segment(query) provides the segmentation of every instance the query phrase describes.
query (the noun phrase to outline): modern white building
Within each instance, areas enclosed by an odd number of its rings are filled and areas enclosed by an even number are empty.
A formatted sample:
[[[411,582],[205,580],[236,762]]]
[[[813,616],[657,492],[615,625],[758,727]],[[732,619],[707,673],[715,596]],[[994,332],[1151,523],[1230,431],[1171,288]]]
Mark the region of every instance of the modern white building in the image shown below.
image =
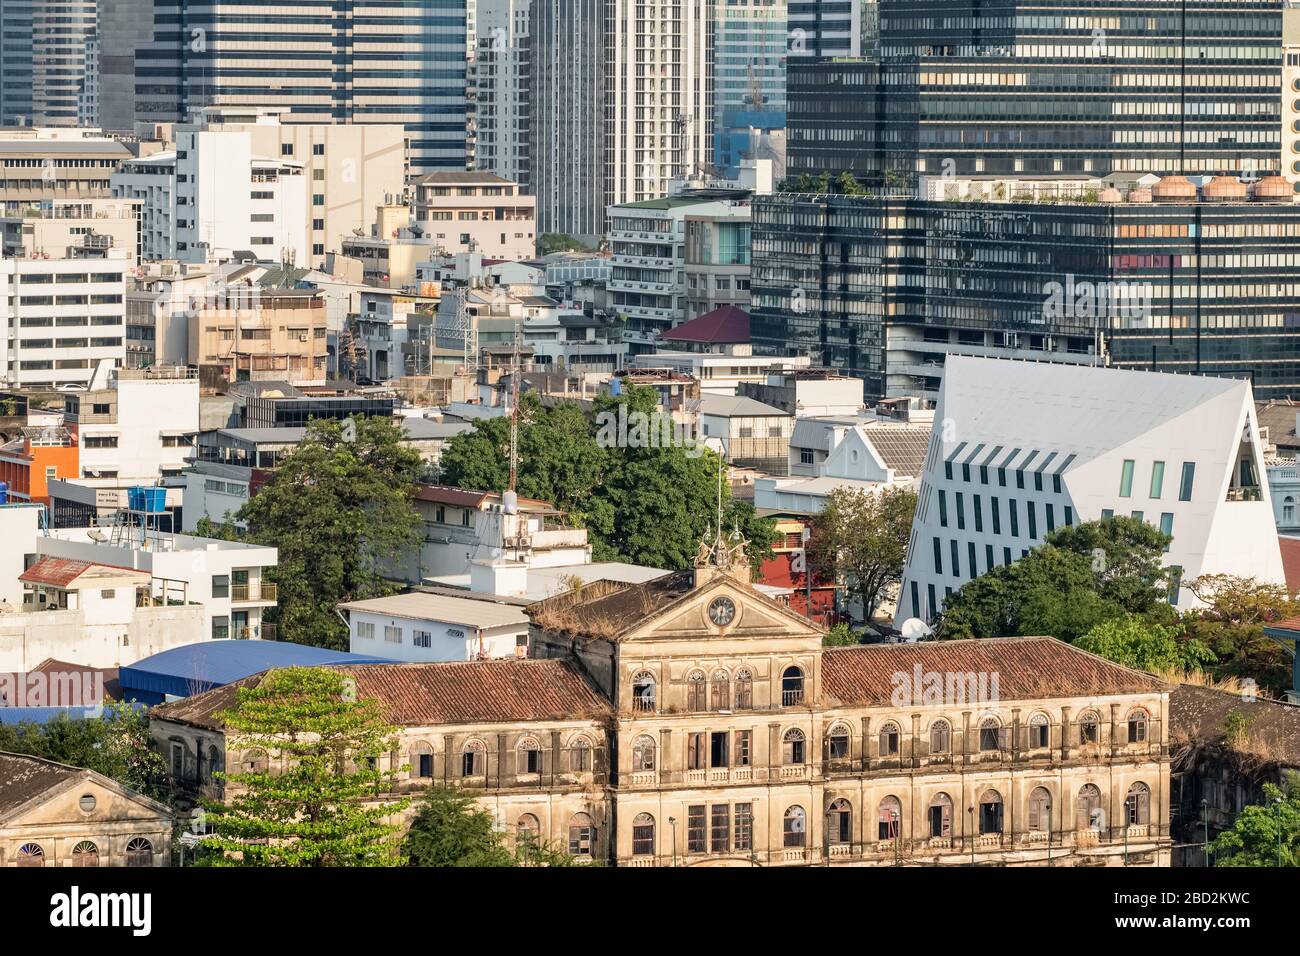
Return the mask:
[[[200,392],[198,371],[189,367],[157,365],[139,369],[118,369],[109,388],[70,393],[64,396],[64,422],[77,436],[82,479],[104,479],[104,488],[156,483],[161,478],[179,475],[187,465],[199,427]]]
[[[0,305],[3,309],[0,340],[0,379],[12,385],[31,387],[55,387],[88,384],[101,364],[120,368],[125,359],[125,280],[129,265],[125,250],[109,250],[106,258],[75,259],[38,257],[0,259]]]
[[[1212,573],[1229,573],[1282,585],[1284,577],[1251,386],[1246,381],[950,355],[945,365],[898,604],[897,625],[909,618],[934,619],[949,596],[972,578],[1025,556],[1054,529],[1124,514],[1150,523],[1173,537],[1164,561],[1181,583]],[[1184,609],[1195,604],[1195,596],[1180,584],[1171,589],[1171,602]]]
[[[485,257],[516,261],[531,258],[535,253],[536,229],[536,198],[522,194],[518,183],[492,173],[446,171],[428,174],[416,181],[413,208],[415,229],[442,254],[451,255],[467,252],[479,252]]]
[[[728,346],[725,352],[713,353],[662,351],[633,355],[630,360],[632,369],[664,369],[691,376],[699,381],[701,394],[736,395],[742,383],[763,384],[771,374],[810,367],[811,360],[806,356],[756,356],[749,345]]]
[[[8,257],[88,259],[105,257],[110,250],[121,250],[130,266],[136,265],[137,253],[138,203],[132,200],[97,197],[74,201],[54,200],[24,210],[19,214],[0,217],[0,228],[3,232],[3,254]]]
[[[520,602],[507,602],[452,596],[424,591],[413,591],[387,597],[344,603],[339,606],[348,619],[351,652],[379,656],[391,660],[411,662],[458,661],[526,657],[529,621]]]
[[[138,205],[138,220],[139,258],[147,260],[175,259],[176,255],[176,150],[169,150],[125,161],[110,177],[111,190],[114,197],[136,201]]]
[[[530,167],[530,130],[529,125],[531,90],[529,24],[531,0],[477,0],[475,35],[477,44],[475,63],[476,130],[475,161],[478,168],[527,186]]]

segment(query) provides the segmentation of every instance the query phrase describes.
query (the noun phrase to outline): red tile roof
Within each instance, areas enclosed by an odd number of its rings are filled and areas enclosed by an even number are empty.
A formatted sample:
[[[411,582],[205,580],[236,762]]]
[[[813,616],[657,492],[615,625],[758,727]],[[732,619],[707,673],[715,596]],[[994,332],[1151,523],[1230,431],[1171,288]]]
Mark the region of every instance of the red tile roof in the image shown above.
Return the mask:
[[[345,666],[338,668],[356,679],[358,697],[378,699],[388,720],[399,726],[428,726],[448,724],[517,722],[595,718],[612,712],[609,704],[572,663],[561,660],[509,660]],[[154,717],[214,729],[222,727],[216,715],[234,705],[237,688],[257,685],[265,675],[261,674],[187,698],[154,707]]]
[[[1279,541],[1286,585],[1289,591],[1293,593],[1300,591],[1300,539],[1280,536]]]
[[[662,340],[708,344],[733,344],[750,342],[750,315],[742,309],[728,305],[695,318],[661,334]]]
[[[94,562],[50,557],[41,558],[19,576],[19,580],[29,583],[40,584],[55,587],[66,587],[92,567],[101,567],[130,572],[134,569]]]
[[[1158,692],[1169,688],[1153,676],[1115,664],[1050,637],[1020,637],[829,648],[824,652],[822,663],[823,684],[828,694],[844,703],[888,705],[899,685],[899,674],[909,679],[918,665],[923,674],[985,674],[991,691],[993,674],[997,674],[997,697],[1002,700],[1074,697]]]

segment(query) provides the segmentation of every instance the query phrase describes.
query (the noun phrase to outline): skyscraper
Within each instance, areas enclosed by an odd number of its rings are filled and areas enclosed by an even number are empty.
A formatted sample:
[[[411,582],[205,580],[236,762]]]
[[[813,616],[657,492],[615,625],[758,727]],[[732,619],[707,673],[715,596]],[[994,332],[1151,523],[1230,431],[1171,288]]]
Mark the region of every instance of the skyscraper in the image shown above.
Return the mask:
[[[465,169],[467,157],[467,0],[309,0],[293,6],[225,0],[155,0],[155,40],[137,54],[137,118],[149,121],[185,120],[198,107],[212,105],[285,109],[286,122],[400,123],[408,130],[412,176],[438,169]]]
[[[489,171],[527,187],[530,182],[529,132],[531,89],[529,26],[530,0],[477,0],[475,84],[477,133],[475,162],[478,168]]]
[[[742,151],[749,148],[751,129],[757,136],[784,129],[786,120],[787,0],[719,0],[716,7],[714,88],[716,120],[715,139],[715,164],[726,174],[734,175]]]
[[[13,125],[21,120],[37,126],[77,126],[80,111],[85,109],[89,70],[93,70],[97,17],[97,0],[0,0],[0,124]],[[91,77],[88,84],[93,87],[96,81]]]
[[[855,57],[869,55],[874,42],[877,20],[877,0],[789,0],[790,55],[795,56],[822,57]]]
[[[535,158],[534,189],[538,198],[539,232],[561,232],[594,239],[604,232],[607,206],[652,199],[666,195],[671,179],[696,173],[712,160],[714,131],[713,58],[715,2],[702,0],[533,0],[531,40],[533,79],[532,153]]]

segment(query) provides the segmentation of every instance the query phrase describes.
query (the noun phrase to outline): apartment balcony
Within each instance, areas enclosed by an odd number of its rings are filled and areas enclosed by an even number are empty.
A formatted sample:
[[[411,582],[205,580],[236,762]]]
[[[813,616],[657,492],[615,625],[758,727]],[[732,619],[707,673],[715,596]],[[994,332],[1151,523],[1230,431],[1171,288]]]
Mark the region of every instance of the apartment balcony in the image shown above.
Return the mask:
[[[277,640],[277,629],[275,624],[262,623],[257,625],[247,626],[239,628],[238,639],[250,640],[257,639],[271,641]]]
[[[232,603],[277,603],[277,585],[270,582],[258,584],[234,584],[230,586],[229,598]]]
[[[1228,489],[1226,499],[1228,501],[1259,501],[1263,498],[1260,486],[1256,485],[1249,485],[1247,486],[1233,486]]]

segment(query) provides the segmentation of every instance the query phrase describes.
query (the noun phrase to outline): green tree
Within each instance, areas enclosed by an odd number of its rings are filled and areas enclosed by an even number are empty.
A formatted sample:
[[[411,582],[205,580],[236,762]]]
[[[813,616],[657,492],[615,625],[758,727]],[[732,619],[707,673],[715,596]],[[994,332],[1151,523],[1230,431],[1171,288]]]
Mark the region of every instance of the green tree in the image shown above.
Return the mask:
[[[478,805],[472,796],[452,786],[434,785],[418,800],[416,813],[406,837],[403,850],[412,866],[431,867],[506,867],[515,865],[515,855],[505,845],[503,835],[494,829],[492,815]]]
[[[564,233],[547,233],[539,236],[537,240],[537,249],[538,255],[543,256],[559,252],[575,251],[580,252],[592,252],[590,248],[572,236]]]
[[[918,495],[913,490],[899,486],[875,492],[840,487],[831,492],[823,509],[813,520],[807,555],[810,569],[834,568],[837,577],[845,582],[846,590],[861,601],[866,622],[870,622],[885,595],[901,578]]]
[[[1255,579],[1228,575],[1206,575],[1191,583],[1190,590],[1205,604],[1184,614],[1183,621],[1187,634],[1205,643],[1215,655],[1216,661],[1211,670],[1216,679],[1249,678],[1275,694],[1291,686],[1291,662],[1283,648],[1264,634],[1264,626],[1298,613],[1296,603],[1283,585],[1261,583]]]
[[[225,519],[219,524],[215,522],[206,514],[197,521],[191,533],[197,537],[231,541],[239,540],[240,531],[229,519],[229,512]]]
[[[355,686],[345,674],[332,668],[295,667],[269,671],[256,686],[239,688],[233,708],[218,715],[242,755],[260,751],[268,758],[266,765],[219,775],[227,784],[226,801],[204,801],[203,809],[213,832],[203,840],[203,846],[218,852],[203,859],[217,865],[312,866],[393,866],[404,862],[396,835],[400,828],[386,820],[406,808],[408,799],[390,799],[396,771],[377,769],[378,758],[394,748],[396,728],[387,723],[375,699],[355,699]]]
[[[0,725],[0,751],[25,754],[99,772],[126,786],[159,800],[166,800],[167,794],[162,782],[166,767],[162,757],[151,745],[147,711],[127,703],[107,702],[102,717],[74,719],[63,713],[43,724],[29,722],[16,725]]]
[[[840,623],[832,627],[823,638],[822,643],[823,647],[857,646],[860,642],[847,624]]]
[[[375,417],[343,421],[317,420],[310,423],[304,441],[280,463],[268,483],[240,509],[239,518],[247,523],[249,540],[278,548],[278,565],[267,575],[280,587],[275,621],[284,640],[343,649],[347,647],[347,630],[334,611],[339,602],[382,596],[390,591],[383,574],[418,545],[418,517],[411,503],[423,465],[417,452],[401,443],[401,428],[388,420]]]
[[[1169,537],[1131,518],[1116,518],[1060,529],[1048,535],[1044,544],[1013,564],[1000,566],[968,582],[946,602],[938,630],[942,638],[1049,635],[1073,642],[1104,621],[1129,614],[1139,614],[1152,623],[1167,623],[1176,616],[1168,604],[1164,573],[1158,562]]]
[[[1232,828],[1219,835],[1209,846],[1215,866],[1234,867],[1271,867],[1279,865],[1289,867],[1300,865],[1300,775],[1288,770],[1281,787],[1268,782],[1263,785],[1264,803],[1247,805],[1237,817]]]
[[[1181,628],[1169,625],[1149,624],[1136,615],[1129,614],[1101,622],[1075,641],[1075,646],[1125,666],[1150,672],[1188,671],[1197,670],[1216,659],[1213,653],[1201,640],[1180,638]]]

